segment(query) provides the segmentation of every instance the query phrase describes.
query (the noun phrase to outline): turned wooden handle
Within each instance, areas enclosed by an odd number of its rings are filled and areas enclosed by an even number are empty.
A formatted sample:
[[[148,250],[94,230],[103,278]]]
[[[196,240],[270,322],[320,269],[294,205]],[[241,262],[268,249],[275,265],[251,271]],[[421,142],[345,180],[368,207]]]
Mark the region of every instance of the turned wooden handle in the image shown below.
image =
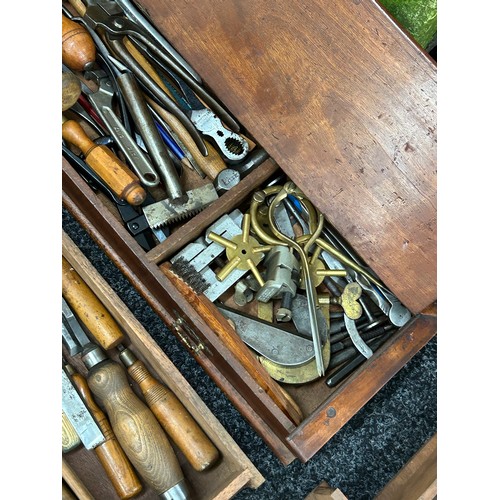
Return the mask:
[[[64,257],[62,257],[62,294],[73,311],[87,328],[95,339],[105,350],[113,348],[124,341],[124,336],[119,326],[100,300]]]
[[[63,480],[62,483],[62,500],[78,500],[71,490]]]
[[[218,450],[195,420],[172,391],[152,376],[142,361],[137,359],[127,369],[129,374],[138,384],[148,405],[164,429],[173,441],[179,448],[194,469],[200,472],[207,469],[215,463],[219,456]]]
[[[80,80],[72,73],[66,72],[62,72],[62,111],[65,111],[72,107],[78,100],[81,93],[81,87]]]
[[[134,497],[142,490],[142,486],[129,460],[120,445],[105,414],[97,404],[93,398],[92,394],[85,378],[79,372],[73,372],[71,377],[84,402],[95,419],[105,438],[105,441],[94,449],[98,458],[117,493],[120,499],[128,499]]]
[[[62,18],[62,62],[72,70],[83,72],[85,70],[91,69],[95,62],[96,54],[96,46],[90,34],[85,27],[69,19],[63,13]]]
[[[121,446],[139,474],[151,487],[157,494],[161,494],[183,481],[183,474],[174,451],[165,433],[151,411],[138,397],[130,387],[125,370],[120,364],[112,360],[106,360],[89,369],[88,384],[92,392],[104,406],[114,432]]]
[[[93,495],[89,491],[83,482],[72,468],[64,458],[62,460],[62,477],[63,479],[71,489],[79,500],[94,500]]]
[[[140,184],[138,177],[105,145],[97,145],[89,138],[80,124],[74,120],[63,119],[62,128],[62,137],[68,142],[80,149],[85,156],[86,161],[89,165],[102,179],[115,194],[121,198],[125,199],[128,203],[135,206],[141,204],[144,200],[146,196],[146,191]]]

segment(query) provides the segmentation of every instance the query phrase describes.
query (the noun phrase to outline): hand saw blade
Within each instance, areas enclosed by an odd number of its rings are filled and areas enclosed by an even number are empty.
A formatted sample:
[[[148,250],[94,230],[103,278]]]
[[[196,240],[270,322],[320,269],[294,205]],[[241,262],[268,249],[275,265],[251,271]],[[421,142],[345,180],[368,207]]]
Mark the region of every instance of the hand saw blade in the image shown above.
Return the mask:
[[[149,225],[153,229],[158,229],[166,225],[171,224],[191,216],[199,212],[217,199],[218,195],[214,185],[210,183],[203,186],[187,191],[183,196],[178,199],[166,199],[143,207],[143,213]]]

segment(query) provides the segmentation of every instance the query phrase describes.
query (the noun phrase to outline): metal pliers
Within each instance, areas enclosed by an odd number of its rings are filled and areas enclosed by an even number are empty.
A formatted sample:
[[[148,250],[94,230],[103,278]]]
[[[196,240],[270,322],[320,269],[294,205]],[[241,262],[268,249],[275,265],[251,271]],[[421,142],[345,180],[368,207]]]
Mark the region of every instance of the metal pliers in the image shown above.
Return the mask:
[[[120,6],[115,1],[101,0],[88,0],[87,9],[82,19],[91,29],[102,33],[103,41],[116,56],[138,79],[151,94],[171,113],[182,123],[193,139],[201,153],[206,156],[208,151],[202,137],[187,116],[142,67],[129,51],[124,40],[126,36],[134,45],[139,50],[150,52],[154,54],[166,64],[173,67],[187,78],[191,78],[180,66],[163,52],[141,27],[126,17]]]
[[[178,88],[182,95],[172,85],[167,82],[164,83],[169,89],[176,100],[200,133],[211,138],[217,145],[224,156],[231,162],[240,162],[246,157],[249,151],[249,145],[245,138],[238,134],[225,128],[222,123],[220,118],[210,109],[206,107],[189,86],[173,72],[167,70],[169,76]]]
[[[155,238],[160,242],[164,241],[170,234],[169,228],[165,228],[152,231],[141,209],[133,206],[118,197],[113,193],[96,173],[88,166],[84,160],[74,153],[63,143],[62,150],[65,157],[82,176],[92,189],[99,190],[110,198],[114,203],[127,230],[145,251],[149,251],[157,245]],[[146,206],[156,201],[148,191],[146,198],[142,206]]]

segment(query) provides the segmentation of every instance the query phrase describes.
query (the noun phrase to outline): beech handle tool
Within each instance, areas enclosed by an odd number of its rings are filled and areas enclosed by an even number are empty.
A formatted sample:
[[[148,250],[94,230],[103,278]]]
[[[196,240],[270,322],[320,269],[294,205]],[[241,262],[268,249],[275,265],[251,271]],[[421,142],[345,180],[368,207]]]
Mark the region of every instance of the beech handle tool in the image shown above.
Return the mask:
[[[66,414],[62,410],[62,452],[66,453],[77,447],[82,443],[78,435],[78,434],[69,420]]]
[[[91,333],[95,339],[105,350],[113,348],[124,341],[124,336],[119,326],[100,300],[64,257],[62,257],[62,295],[74,312]]]
[[[121,364],[108,358],[98,346],[91,344],[87,344],[82,353],[82,360],[89,371],[87,379],[89,387],[97,399],[103,406],[108,416],[112,428],[119,442],[132,464],[140,475],[161,498],[168,499],[182,499],[189,498],[183,474],[174,451],[165,433],[151,410],[142,402],[129,385],[125,369]]]
[[[119,356],[131,377],[139,386],[144,396],[146,402],[167,434],[179,448],[195,470],[199,472],[207,469],[213,465],[219,457],[219,453],[217,449],[202,429],[172,391],[153,377],[141,360],[137,359],[133,352],[126,348],[118,346],[121,351]]]
[[[66,141],[79,149],[83,154],[87,163],[95,172],[118,197],[125,200],[131,205],[136,206],[142,204],[146,197],[147,193],[141,185],[138,177],[106,146],[95,143],[87,134],[83,128],[77,121],[69,119],[62,114],[62,137]],[[72,107],[80,97],[80,87],[75,83],[76,77],[73,78],[66,73],[62,73],[62,108],[63,112]]]
[[[84,376],[74,370],[72,366],[67,364],[66,368],[73,382],[101,430],[105,438],[103,443],[94,448],[97,456],[120,499],[128,499],[134,497],[142,490],[142,486],[129,460],[125,454],[118,441],[105,414],[94,400],[90,389]]]

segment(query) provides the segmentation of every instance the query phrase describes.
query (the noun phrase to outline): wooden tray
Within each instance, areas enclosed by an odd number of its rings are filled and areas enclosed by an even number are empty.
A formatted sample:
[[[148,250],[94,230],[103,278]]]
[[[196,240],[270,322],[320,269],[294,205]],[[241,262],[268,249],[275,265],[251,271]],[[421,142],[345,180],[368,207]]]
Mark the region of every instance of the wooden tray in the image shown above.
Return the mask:
[[[240,490],[247,487],[256,488],[264,482],[264,478],[242,451],[194,390],[135,317],[74,243],[67,234],[63,232],[62,243],[62,254],[102,302],[117,322],[127,337],[127,345],[139,359],[144,362],[152,374],[172,390],[219,450],[222,459],[211,469],[200,473],[194,470],[177,449],[177,455],[185,476],[196,499],[205,500],[217,499],[221,500],[231,498]],[[95,498],[118,498],[95,453],[81,446],[63,455],[64,459]],[[142,481],[143,491],[134,498],[142,499],[159,497]],[[69,359],[74,367],[85,374],[85,370],[76,357]],[[106,352],[112,359],[117,359],[116,348]]]

